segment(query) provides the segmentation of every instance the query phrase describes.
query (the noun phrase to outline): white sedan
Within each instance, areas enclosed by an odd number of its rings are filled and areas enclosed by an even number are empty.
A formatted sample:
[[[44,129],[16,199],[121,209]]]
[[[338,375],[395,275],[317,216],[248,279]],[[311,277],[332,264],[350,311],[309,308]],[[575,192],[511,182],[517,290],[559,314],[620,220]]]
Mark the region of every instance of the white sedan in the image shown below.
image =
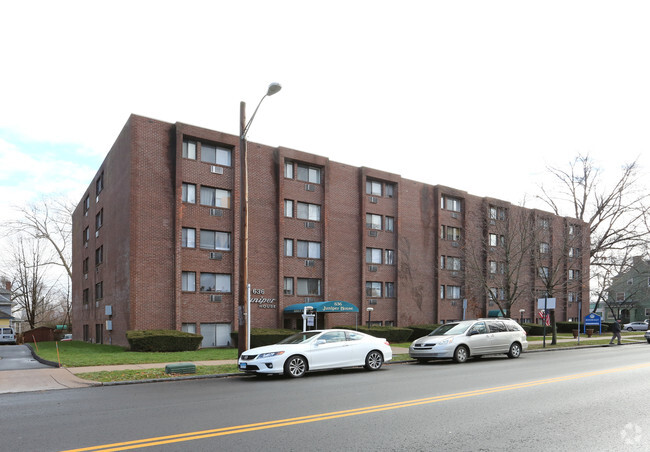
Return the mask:
[[[273,345],[254,348],[246,351],[241,355],[238,361],[239,371],[256,374],[283,374],[294,378],[301,377],[309,371],[360,366],[364,366],[368,370],[379,370],[383,363],[392,359],[392,351],[388,341],[355,331],[338,329],[308,331],[295,334]]]
[[[624,329],[628,331],[644,331],[648,330],[648,325],[647,321],[641,321],[637,322],[632,322],[624,325],[623,328]]]

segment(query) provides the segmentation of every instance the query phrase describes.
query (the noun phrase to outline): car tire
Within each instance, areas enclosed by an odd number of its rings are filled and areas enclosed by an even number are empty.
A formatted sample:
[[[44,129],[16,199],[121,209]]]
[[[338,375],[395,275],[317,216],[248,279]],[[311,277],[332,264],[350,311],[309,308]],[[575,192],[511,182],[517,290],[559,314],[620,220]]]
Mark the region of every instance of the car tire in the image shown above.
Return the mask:
[[[305,358],[299,355],[295,355],[290,357],[285,361],[284,368],[284,375],[294,378],[298,378],[303,377],[306,372],[308,367],[307,362]]]
[[[628,327],[627,330],[627,331],[632,332],[633,330],[633,328],[632,327]]]
[[[372,371],[380,369],[382,367],[384,359],[382,353],[377,350],[372,350],[366,356],[364,368],[367,370]]]
[[[647,341],[650,345],[650,339],[647,339]]]
[[[465,346],[461,345],[455,349],[453,356],[453,360],[457,363],[462,363],[466,362],[469,357],[469,349]]]
[[[511,344],[509,351],[507,354],[508,357],[513,359],[517,358],[521,355],[522,349],[520,344],[516,342],[515,342]]]

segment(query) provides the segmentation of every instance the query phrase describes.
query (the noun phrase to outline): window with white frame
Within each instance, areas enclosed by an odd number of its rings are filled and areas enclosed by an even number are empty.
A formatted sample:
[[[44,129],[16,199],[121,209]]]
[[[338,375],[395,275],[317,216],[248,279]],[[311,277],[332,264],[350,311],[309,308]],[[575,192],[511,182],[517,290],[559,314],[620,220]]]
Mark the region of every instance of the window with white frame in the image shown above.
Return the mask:
[[[289,218],[293,217],[293,201],[291,200],[285,199],[284,202],[284,216]]]
[[[382,249],[376,248],[366,248],[366,263],[375,264],[382,264]]]
[[[297,202],[297,218],[306,220],[315,221],[320,221],[321,215],[321,206],[319,205],[300,202]]]
[[[550,246],[549,243],[543,242],[542,241],[539,245],[539,250],[540,254],[548,254],[550,250]]]
[[[294,163],[291,161],[285,161],[284,170],[284,177],[289,179],[293,179],[294,177]]]
[[[196,160],[196,141],[189,140],[185,140],[183,141],[182,150],[182,157],[185,158],[189,159]]]
[[[293,252],[293,246],[294,242],[293,239],[289,239],[285,238],[284,241],[284,256],[288,257],[292,257],[294,253]]]
[[[394,298],[395,296],[395,286],[394,282],[386,282],[385,285],[385,297],[388,298]]]
[[[183,202],[192,203],[196,203],[196,185],[187,183],[182,183],[182,200]]]
[[[382,226],[382,216],[380,215],[373,214],[367,213],[366,216],[366,226],[368,229],[377,230],[381,230]]]
[[[230,167],[232,164],[232,151],[227,148],[202,143],[201,148],[201,161],[204,162],[218,165]]]
[[[461,212],[461,200],[458,198],[443,195],[441,198],[441,208],[447,210],[454,212]]]
[[[389,232],[393,232],[394,230],[394,217],[388,216],[386,216],[385,219],[385,231]]]
[[[204,249],[217,250],[222,250],[227,251],[231,249],[231,233],[227,232],[207,230],[200,230],[200,248]]]
[[[314,278],[297,278],[297,295],[302,296],[319,296],[321,293],[321,280]]]
[[[182,233],[181,246],[188,248],[195,248],[196,244],[196,231],[194,228],[190,228],[182,227]]]
[[[385,261],[384,259],[385,264],[390,265],[395,265],[395,250],[390,249],[386,249],[385,252]]]
[[[216,188],[211,187],[201,186],[200,195],[200,204],[206,206],[216,207],[221,208],[230,208],[231,202],[231,192],[228,190]]]
[[[446,288],[446,298],[454,300],[455,299],[460,299],[461,297],[461,286],[447,285]]]
[[[191,292],[195,292],[196,288],[195,286],[196,282],[196,272],[182,271],[181,288],[182,291]]]
[[[293,295],[294,291],[294,281],[292,277],[284,277],[283,290],[285,295]]]
[[[297,164],[297,180],[298,180],[314,184],[321,184],[321,172],[320,168],[306,165],[302,164]]]
[[[489,236],[489,246],[494,247],[496,247],[498,244],[498,235],[493,233],[490,233]]]
[[[210,292],[231,293],[231,275],[227,274],[209,273],[203,273],[203,271],[200,275],[200,292]]]
[[[366,296],[369,297],[378,298],[382,297],[382,283],[380,282],[368,281],[366,283]]]
[[[366,183],[366,194],[368,194],[374,196],[382,196],[382,183],[378,181],[372,180],[367,180]]]
[[[313,241],[307,241],[297,240],[297,256],[301,258],[316,259],[321,259],[321,243]]]

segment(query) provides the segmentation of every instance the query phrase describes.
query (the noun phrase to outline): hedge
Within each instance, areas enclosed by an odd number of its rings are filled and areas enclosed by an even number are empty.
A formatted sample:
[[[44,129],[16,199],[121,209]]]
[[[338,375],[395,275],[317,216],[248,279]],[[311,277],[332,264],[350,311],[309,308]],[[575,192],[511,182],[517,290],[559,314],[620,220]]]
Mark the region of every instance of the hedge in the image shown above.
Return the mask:
[[[413,332],[408,340],[411,342],[421,337],[423,337],[429,334],[434,330],[442,324],[430,324],[428,325],[415,325],[407,327],[413,330]]]
[[[409,328],[391,327],[385,327],[375,326],[371,327],[361,326],[353,327],[355,326],[337,326],[336,328],[355,330],[380,338],[385,338],[388,342],[395,343],[407,342],[412,334],[413,330]]]
[[[126,335],[131,351],[148,352],[165,352],[188,351],[193,351],[198,349],[203,339],[201,335],[172,330],[128,330]]]
[[[259,347],[269,345],[275,344],[288,337],[298,332],[297,330],[281,329],[251,328],[250,342],[249,348]],[[231,333],[232,343],[236,346],[238,346],[238,331],[236,331]]]

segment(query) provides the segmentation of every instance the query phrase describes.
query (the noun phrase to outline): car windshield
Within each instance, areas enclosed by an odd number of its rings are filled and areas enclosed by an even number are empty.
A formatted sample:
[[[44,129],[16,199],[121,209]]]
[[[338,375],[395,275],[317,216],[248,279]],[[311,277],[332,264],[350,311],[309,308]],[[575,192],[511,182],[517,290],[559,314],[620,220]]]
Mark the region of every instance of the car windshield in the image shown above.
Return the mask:
[[[305,332],[297,333],[282,340],[277,343],[282,344],[296,344],[305,343],[310,341],[317,335],[321,334],[321,331],[309,331]]]
[[[454,335],[461,334],[465,333],[472,323],[470,322],[462,322],[460,323],[451,323],[442,325],[429,334],[429,336],[450,335]]]

